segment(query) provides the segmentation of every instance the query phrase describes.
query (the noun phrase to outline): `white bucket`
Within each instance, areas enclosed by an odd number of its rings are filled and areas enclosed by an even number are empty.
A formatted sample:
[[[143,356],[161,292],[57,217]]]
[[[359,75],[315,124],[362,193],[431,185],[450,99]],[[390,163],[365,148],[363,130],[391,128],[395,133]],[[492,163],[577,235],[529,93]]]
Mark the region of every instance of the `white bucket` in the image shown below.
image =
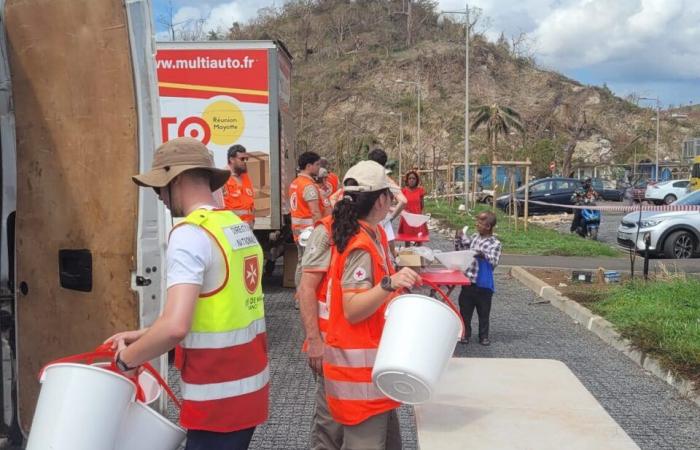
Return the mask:
[[[186,436],[185,430],[174,424],[154,410],[140,402],[132,402],[129,407],[122,422],[121,429],[114,450],[176,450],[180,447]]]
[[[472,263],[475,257],[476,252],[472,250],[461,250],[463,251],[441,252],[435,252],[434,254],[435,258],[448,269],[453,270],[457,270],[464,272]]]
[[[144,403],[149,405],[157,400],[161,396],[162,389],[155,377],[145,370],[139,374],[139,382],[144,394]],[[103,362],[101,363],[92,364],[95,366],[107,369],[111,364]]]
[[[397,297],[389,305],[385,313],[387,318],[382,335],[372,374],[373,381],[386,396],[399,402],[410,404],[419,404],[429,400],[454,351],[455,346],[462,333],[462,324],[456,313],[449,307],[440,301],[423,295],[410,294]]]
[[[409,226],[414,227],[420,227],[429,221],[430,217],[429,215],[415,214],[404,211],[401,214],[404,219]]]
[[[69,363],[59,363],[47,367],[42,375],[41,381],[42,385],[32,424],[26,450],[109,450],[113,448],[120,428],[120,423],[129,405],[134,399],[136,390],[134,384],[125,377],[110,371],[89,365]]]

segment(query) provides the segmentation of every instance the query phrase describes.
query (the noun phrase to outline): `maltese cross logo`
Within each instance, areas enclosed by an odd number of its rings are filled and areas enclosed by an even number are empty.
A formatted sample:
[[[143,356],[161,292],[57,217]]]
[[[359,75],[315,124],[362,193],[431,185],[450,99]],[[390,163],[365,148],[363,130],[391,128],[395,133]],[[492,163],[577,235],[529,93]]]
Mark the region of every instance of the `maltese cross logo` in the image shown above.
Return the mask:
[[[249,294],[253,294],[256,292],[259,282],[259,271],[258,256],[255,255],[244,258],[244,283]]]

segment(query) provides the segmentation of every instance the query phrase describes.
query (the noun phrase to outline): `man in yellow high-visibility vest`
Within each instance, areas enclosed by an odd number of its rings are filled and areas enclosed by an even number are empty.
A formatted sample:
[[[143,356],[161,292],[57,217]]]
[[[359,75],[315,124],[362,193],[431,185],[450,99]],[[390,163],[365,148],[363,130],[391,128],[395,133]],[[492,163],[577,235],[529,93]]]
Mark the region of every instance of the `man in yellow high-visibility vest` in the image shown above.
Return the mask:
[[[142,364],[176,347],[176,364],[181,370],[183,400],[180,422],[188,431],[186,450],[247,449],[256,426],[267,420],[269,395],[269,372],[261,279],[263,257],[261,249],[250,227],[230,211],[217,209],[212,193],[227,182],[230,171],[215,168],[206,147],[199,141],[189,138],[179,138],[167,142],[156,151],[151,171],[132,177],[139,186],[153,188],[174,216],[186,218],[171,231],[167,252],[167,300],[162,314],[149,328],[119,333],[108,339],[117,350],[115,363],[123,373],[132,373]]]

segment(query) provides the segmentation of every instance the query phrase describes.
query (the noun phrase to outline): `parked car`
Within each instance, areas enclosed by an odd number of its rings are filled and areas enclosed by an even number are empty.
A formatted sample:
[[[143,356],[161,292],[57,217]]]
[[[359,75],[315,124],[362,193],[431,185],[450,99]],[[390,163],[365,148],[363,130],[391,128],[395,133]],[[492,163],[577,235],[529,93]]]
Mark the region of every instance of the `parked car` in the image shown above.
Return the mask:
[[[624,216],[618,228],[617,241],[620,246],[642,252],[645,248],[645,235],[649,235],[650,239],[649,252],[654,255],[661,255],[667,258],[682,259],[690,258],[700,253],[700,211],[647,211],[645,212],[633,212]],[[700,205],[700,191],[696,191],[671,204],[673,205]]]
[[[592,181],[592,185],[595,190],[600,196],[603,200],[612,201],[622,201],[624,197],[624,189],[619,189],[615,187],[615,182],[604,180],[595,177]]]
[[[647,186],[649,182],[646,180],[638,180],[633,184],[631,188],[631,199],[636,202],[640,202],[644,201]]]
[[[672,180],[648,185],[645,192],[645,199],[651,201],[656,204],[670,204],[686,195],[688,191],[689,180]]]
[[[576,189],[582,187],[581,180],[570,178],[544,178],[532,181],[527,186],[529,189],[529,199],[535,201],[557,204],[572,205],[571,197]],[[570,208],[529,203],[529,214],[541,214],[561,212],[571,212]],[[512,201],[510,193],[497,198],[497,206],[502,210],[507,211]],[[516,198],[519,200],[524,200],[525,186],[522,186],[515,191]],[[522,201],[518,206],[519,214],[523,214],[524,210]]]

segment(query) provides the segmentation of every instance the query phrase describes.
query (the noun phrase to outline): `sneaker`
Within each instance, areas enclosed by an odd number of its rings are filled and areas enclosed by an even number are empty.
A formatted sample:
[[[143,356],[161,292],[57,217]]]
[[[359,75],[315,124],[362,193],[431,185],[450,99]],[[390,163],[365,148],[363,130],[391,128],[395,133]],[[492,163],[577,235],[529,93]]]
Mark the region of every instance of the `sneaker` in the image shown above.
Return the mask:
[[[489,338],[482,338],[484,339],[480,339],[479,343],[482,345],[487,346],[491,345],[490,344],[490,342]]]
[[[299,310],[299,301],[295,299],[294,308],[297,310]]]

